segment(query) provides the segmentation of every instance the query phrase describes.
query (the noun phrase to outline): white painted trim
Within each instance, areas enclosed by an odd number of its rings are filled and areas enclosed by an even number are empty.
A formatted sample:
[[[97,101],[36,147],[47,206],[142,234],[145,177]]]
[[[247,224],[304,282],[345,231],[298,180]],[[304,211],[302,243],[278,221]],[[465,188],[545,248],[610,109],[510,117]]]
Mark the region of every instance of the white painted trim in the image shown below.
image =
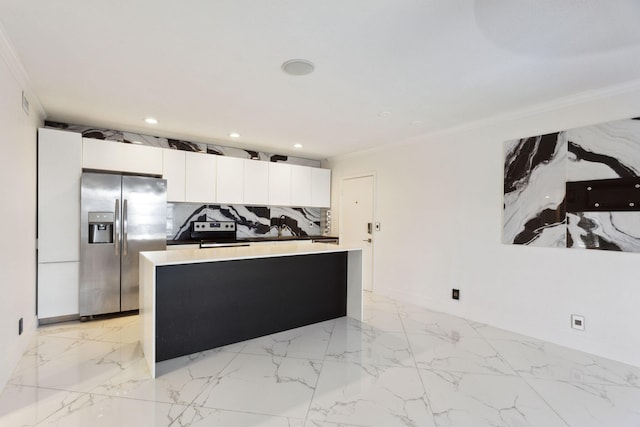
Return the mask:
[[[365,172],[357,174],[340,177],[339,188],[339,222],[338,224],[339,228],[338,233],[339,241],[342,241],[343,235],[342,236],[343,214],[343,208],[344,204],[342,199],[343,183],[345,180],[369,177],[373,177],[373,182],[372,219],[373,223],[375,223],[377,218],[377,177],[375,172]],[[371,292],[375,292],[375,241],[376,243],[375,234],[373,231],[372,236],[371,254],[372,252],[371,275]]]
[[[2,57],[10,71],[16,80],[19,86],[23,88],[30,105],[30,112],[37,115],[40,120],[46,119],[46,113],[34,89],[34,86],[27,72],[19,58],[13,45],[7,35],[1,23],[0,24],[0,57]]]
[[[511,121],[525,119],[546,113],[552,113],[567,108],[635,92],[640,92],[640,79],[602,88],[588,90],[549,101],[535,104],[520,109],[499,114],[442,129],[424,133],[416,136],[366,149],[331,157],[327,161],[344,160],[360,156],[364,154],[373,153],[385,150],[391,147],[399,147],[418,142],[423,142],[427,139],[438,138],[458,133],[474,131]],[[609,117],[601,121],[610,121],[631,118],[631,116],[623,117]],[[561,131],[566,129],[551,129],[547,132]],[[525,137],[530,135],[521,135],[518,137]],[[516,135],[511,139],[517,139]]]

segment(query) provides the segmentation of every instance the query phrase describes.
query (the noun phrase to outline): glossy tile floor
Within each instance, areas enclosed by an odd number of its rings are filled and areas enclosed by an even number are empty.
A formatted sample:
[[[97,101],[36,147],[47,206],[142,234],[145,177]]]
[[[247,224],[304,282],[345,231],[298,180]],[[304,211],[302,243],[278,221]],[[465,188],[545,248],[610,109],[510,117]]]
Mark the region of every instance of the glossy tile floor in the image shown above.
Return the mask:
[[[75,426],[294,426],[317,427],[356,426],[475,426],[576,426],[640,426],[640,369],[441,313],[367,294],[364,323],[343,318],[289,331],[162,363],[158,379],[150,379],[137,342],[137,316],[42,327],[0,397],[0,426],[42,425]]]

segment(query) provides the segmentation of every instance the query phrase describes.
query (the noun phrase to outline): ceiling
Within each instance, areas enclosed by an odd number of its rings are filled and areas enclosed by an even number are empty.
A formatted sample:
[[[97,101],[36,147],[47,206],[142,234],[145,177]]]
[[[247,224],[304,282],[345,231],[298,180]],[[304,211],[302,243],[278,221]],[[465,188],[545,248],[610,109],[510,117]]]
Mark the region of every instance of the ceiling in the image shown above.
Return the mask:
[[[0,0],[0,24],[27,72],[48,119],[249,148],[319,159],[394,143],[596,89],[623,84],[640,79],[640,3],[636,0],[528,0],[214,0],[67,0],[59,2],[40,0]],[[289,76],[280,69],[283,61],[300,57],[315,63],[315,72],[306,76]],[[147,125],[142,120],[149,115],[159,119],[158,125]],[[231,139],[230,132],[239,132],[241,138]],[[303,144],[303,149],[293,149],[293,143]]]

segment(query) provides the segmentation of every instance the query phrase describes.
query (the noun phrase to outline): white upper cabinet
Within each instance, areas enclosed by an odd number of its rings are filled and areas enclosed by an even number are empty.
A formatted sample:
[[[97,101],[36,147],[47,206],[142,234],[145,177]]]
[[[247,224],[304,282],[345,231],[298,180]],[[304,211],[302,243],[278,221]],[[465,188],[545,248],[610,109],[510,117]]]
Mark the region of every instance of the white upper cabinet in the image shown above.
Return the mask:
[[[185,152],[185,202],[210,203],[216,202],[216,160],[219,156],[202,153]]]
[[[291,165],[291,206],[306,207],[311,205],[311,188],[312,180],[311,169],[310,167],[295,165]]]
[[[83,138],[83,168],[91,169],[157,175],[162,175],[163,171],[163,150],[153,147],[134,144],[129,144],[111,141]]]
[[[314,207],[330,208],[331,200],[331,169],[311,168],[311,206]]]
[[[243,182],[244,192],[244,204],[249,205],[256,205],[260,206],[269,204],[269,162],[256,160],[244,159],[244,178]]]
[[[217,156],[217,170],[216,199],[217,203],[230,204],[241,204],[245,203],[244,192],[244,159],[240,158],[224,156]]]
[[[173,149],[163,149],[163,178],[167,180],[167,201],[172,202],[184,202],[186,199],[186,172],[185,168],[186,162],[186,152]]]
[[[41,128],[38,133],[38,263],[79,261],[80,190],[80,182],[82,171],[82,134],[58,130]]]
[[[269,205],[274,206],[291,206],[291,165],[282,163],[270,162],[268,166],[269,170]]]

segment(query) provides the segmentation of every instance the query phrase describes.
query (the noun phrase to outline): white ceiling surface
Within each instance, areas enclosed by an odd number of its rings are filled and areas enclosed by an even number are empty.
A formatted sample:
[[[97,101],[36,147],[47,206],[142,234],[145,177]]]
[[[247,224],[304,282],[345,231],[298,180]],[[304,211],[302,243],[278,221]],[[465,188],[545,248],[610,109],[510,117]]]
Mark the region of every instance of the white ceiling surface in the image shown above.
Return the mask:
[[[107,127],[206,142],[215,142],[313,158],[329,157],[392,143],[581,93],[640,79],[640,1],[636,0],[257,0],[111,0],[37,0],[0,0],[0,23],[18,55],[50,120]],[[316,72],[304,77],[285,75],[279,66],[290,58],[306,58],[315,64]],[[145,116],[154,116],[161,122],[154,127],[142,123]],[[227,135],[236,130],[242,137],[232,141]],[[293,143],[303,143],[303,150],[293,150]]]

